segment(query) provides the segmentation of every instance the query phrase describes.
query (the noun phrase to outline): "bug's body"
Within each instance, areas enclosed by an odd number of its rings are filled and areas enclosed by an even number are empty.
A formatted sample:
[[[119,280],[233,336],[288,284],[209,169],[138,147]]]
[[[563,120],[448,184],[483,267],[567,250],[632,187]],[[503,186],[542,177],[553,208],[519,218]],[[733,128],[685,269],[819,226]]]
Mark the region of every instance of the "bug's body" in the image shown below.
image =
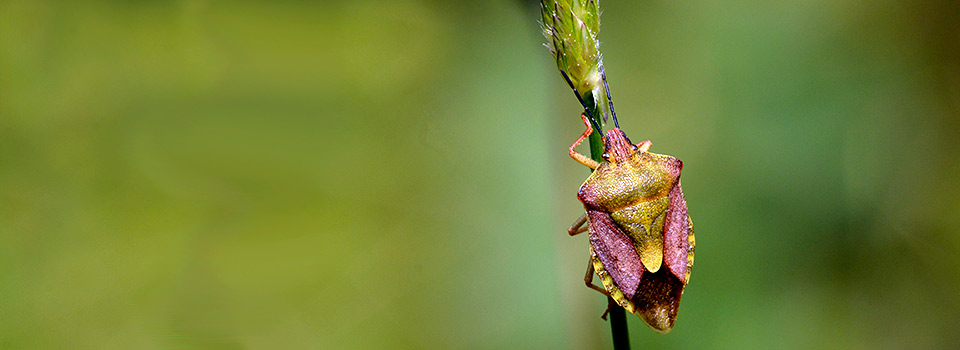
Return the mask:
[[[598,274],[606,292],[625,309],[638,315],[655,330],[665,333],[672,329],[683,290],[688,281],[693,262],[694,235],[680,183],[681,161],[675,157],[647,152],[651,144],[648,140],[634,145],[619,128],[608,130],[604,139],[606,162],[598,163],[572,150],[591,130],[587,123],[587,132],[570,148],[571,156],[595,170],[579,189],[578,196],[585,208],[591,246],[591,268]],[[571,228],[571,234],[582,232]]]

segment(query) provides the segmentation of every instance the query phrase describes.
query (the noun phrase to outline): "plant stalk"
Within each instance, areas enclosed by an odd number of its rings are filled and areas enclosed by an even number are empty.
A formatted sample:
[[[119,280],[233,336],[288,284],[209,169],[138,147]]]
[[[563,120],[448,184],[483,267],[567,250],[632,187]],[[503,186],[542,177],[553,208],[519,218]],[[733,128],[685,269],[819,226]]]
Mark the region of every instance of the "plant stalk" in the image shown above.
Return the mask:
[[[613,115],[613,107],[606,87],[601,54],[599,49],[600,11],[599,0],[541,0],[541,22],[544,36],[547,40],[546,46],[554,56],[558,69],[585,109],[595,130],[588,138],[591,158],[598,162],[603,162],[604,145],[602,139],[603,132],[602,127],[608,116]],[[629,339],[626,321],[625,310],[613,300],[608,298],[609,312],[614,349],[622,350],[629,349]]]
[[[612,298],[608,297],[608,315],[610,323],[614,350],[630,350],[629,333],[626,322],[626,314],[624,309],[617,303]],[[589,136],[589,143],[592,159],[598,162],[604,162],[602,155],[604,151],[604,147],[601,136],[602,131],[595,129],[593,133]],[[594,116],[599,115],[599,110],[591,97],[584,100],[586,109]]]

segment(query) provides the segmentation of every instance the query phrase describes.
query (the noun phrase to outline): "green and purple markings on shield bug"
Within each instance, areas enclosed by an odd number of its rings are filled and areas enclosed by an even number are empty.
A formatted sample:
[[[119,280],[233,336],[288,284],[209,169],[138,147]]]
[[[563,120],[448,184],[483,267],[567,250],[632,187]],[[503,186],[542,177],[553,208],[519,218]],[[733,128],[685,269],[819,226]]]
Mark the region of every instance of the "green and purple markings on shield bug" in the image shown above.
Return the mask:
[[[673,329],[684,288],[689,280],[694,258],[695,244],[692,221],[688,216],[686,203],[680,184],[681,161],[675,157],[648,152],[652,144],[649,140],[633,145],[619,127],[607,131],[604,138],[604,162],[598,162],[575,151],[575,147],[593,131],[587,115],[583,113],[582,117],[587,129],[569,148],[571,157],[594,171],[579,188],[578,197],[583,204],[586,212],[569,230],[571,236],[589,230],[590,256],[586,281],[589,286],[611,297],[626,310],[638,315],[651,327],[662,334]],[[592,283],[593,272],[599,276],[604,288],[595,287]]]

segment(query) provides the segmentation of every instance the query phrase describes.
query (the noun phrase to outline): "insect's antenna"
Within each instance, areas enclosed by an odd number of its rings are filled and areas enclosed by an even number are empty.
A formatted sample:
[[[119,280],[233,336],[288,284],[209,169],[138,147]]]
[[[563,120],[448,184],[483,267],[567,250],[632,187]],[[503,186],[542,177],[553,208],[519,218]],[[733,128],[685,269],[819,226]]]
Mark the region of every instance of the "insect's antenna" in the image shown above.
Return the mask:
[[[617,117],[615,113],[614,108],[613,102],[609,87],[605,76],[605,72],[603,64],[601,62],[600,67],[601,76],[604,83],[604,86],[608,99],[609,106],[614,122],[616,128],[619,128]]]
[[[564,70],[561,69],[560,71],[562,75],[575,94],[576,97],[581,104],[584,108],[584,112],[587,116],[594,129],[598,132],[602,134],[603,133],[602,129],[599,124],[596,120],[594,116],[590,113],[589,109],[576,88]]]

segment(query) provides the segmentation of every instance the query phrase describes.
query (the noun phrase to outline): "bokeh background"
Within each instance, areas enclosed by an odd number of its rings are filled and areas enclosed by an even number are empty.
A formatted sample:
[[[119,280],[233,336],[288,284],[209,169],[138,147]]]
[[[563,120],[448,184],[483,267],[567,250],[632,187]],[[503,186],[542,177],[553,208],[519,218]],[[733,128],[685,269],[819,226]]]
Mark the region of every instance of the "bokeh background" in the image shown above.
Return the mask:
[[[583,210],[574,193],[589,171],[566,156],[566,147],[582,132],[578,106],[541,42],[536,1],[338,1],[305,2],[147,1],[14,1],[0,1],[0,347],[7,349],[395,349],[610,348],[609,326],[600,319],[606,299],[581,284],[588,253],[587,236],[568,237],[564,230]],[[696,265],[673,332],[659,336],[628,314],[632,344],[639,349],[944,349],[960,347],[960,7],[951,0],[709,1],[605,0],[601,36],[606,69],[623,128],[635,140],[652,139],[653,150],[685,160],[683,183],[697,235]]]

